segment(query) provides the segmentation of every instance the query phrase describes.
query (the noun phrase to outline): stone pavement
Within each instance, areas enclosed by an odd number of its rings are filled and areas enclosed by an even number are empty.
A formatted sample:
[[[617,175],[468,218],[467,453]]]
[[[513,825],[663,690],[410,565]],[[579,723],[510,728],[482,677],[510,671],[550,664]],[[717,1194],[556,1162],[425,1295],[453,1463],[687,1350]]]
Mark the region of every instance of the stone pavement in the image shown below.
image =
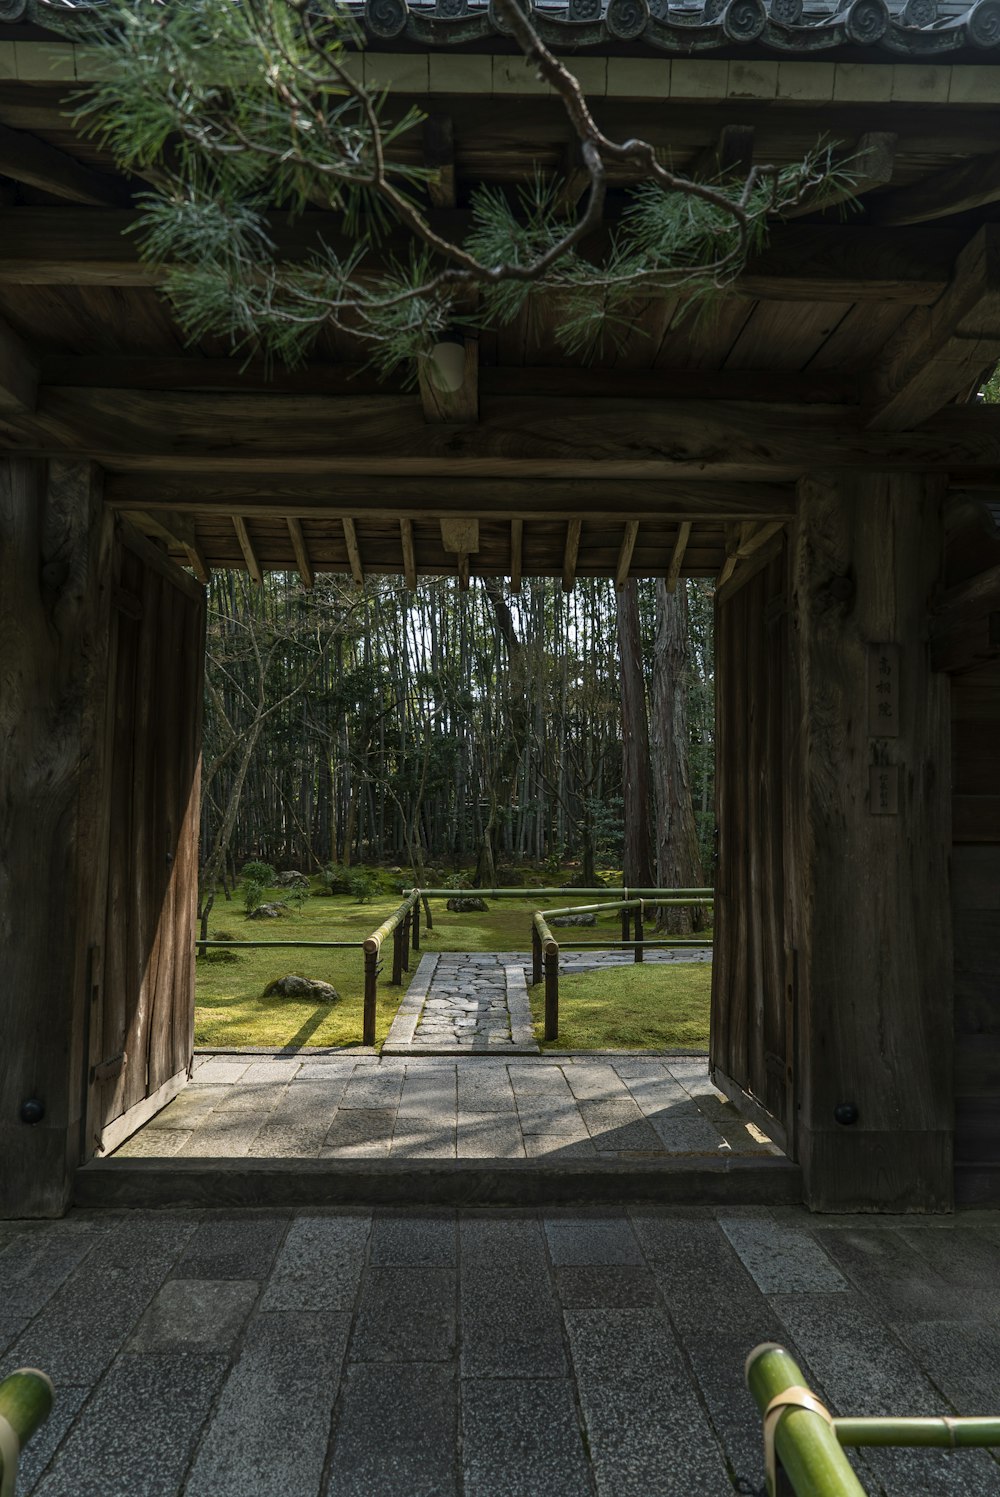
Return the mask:
[[[56,1384],[55,1412],[26,1450],[17,1497],[540,1497],[732,1497],[739,1480],[762,1481],[760,1422],[742,1383],[743,1358],[760,1340],[778,1340],[796,1353],[812,1386],[836,1413],[997,1414],[1000,1404],[1000,1214],[980,1213],[947,1218],[811,1218],[802,1210],[644,1208],[625,1210],[410,1210],[78,1212],[53,1223],[0,1223],[0,1376],[24,1364],[47,1369]],[[854,1458],[871,1497],[998,1497],[1000,1468],[987,1452],[873,1451]]]
[[[182,1093],[116,1152],[115,1158],[164,1157],[211,1159],[253,1158],[495,1160],[655,1160],[678,1156],[776,1155],[780,1152],[711,1085],[705,1056],[602,1052],[505,1058],[471,1054],[458,1058],[420,1056],[379,1058],[340,1052],[308,1059],[197,1052],[192,1081]]]
[[[447,952],[423,956],[404,996],[384,1046],[382,1054],[492,1052],[537,1055],[527,984],[531,983],[531,959],[528,953],[477,953]],[[560,954],[560,972],[570,973],[604,969],[633,963],[632,951],[568,950]],[[645,953],[645,961],[655,963],[711,961],[711,948],[653,949]]]

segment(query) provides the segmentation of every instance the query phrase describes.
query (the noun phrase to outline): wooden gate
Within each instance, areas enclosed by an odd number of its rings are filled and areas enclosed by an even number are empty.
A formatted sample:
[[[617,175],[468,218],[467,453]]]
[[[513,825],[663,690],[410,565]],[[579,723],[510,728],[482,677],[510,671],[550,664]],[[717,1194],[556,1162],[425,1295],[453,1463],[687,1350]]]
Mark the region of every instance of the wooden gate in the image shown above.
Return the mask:
[[[115,550],[109,673],[107,783],[102,830],[108,889],[103,944],[91,946],[89,975],[88,1100],[83,1158],[111,1150],[173,1096],[187,1079],[193,1050],[194,986],[194,923],[196,911],[205,607],[202,589],[145,538],[123,526]]]
[[[782,542],[748,575],[719,590],[716,609],[716,790],[718,836],[710,1056],[714,1083],[794,1159],[794,954],[785,949],[783,876],[787,741],[784,727],[787,648],[786,559]]]

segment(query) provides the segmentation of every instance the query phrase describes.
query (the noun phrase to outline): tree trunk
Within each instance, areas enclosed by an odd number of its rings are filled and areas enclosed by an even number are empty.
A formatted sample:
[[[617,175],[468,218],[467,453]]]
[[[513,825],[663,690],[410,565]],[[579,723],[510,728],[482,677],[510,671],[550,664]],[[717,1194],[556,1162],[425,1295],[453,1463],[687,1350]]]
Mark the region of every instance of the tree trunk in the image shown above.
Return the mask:
[[[616,593],[622,716],[624,835],[623,879],[626,886],[649,887],[653,884],[653,855],[650,825],[650,756],[636,581],[630,578]]]
[[[662,579],[656,580],[657,620],[652,686],[652,740],[657,809],[657,876],[660,887],[700,887],[703,880],[690,785],[688,722],[687,718],[688,650],[687,598],[683,583],[671,594]],[[672,934],[686,934],[705,926],[703,907],[663,907],[658,925]]]

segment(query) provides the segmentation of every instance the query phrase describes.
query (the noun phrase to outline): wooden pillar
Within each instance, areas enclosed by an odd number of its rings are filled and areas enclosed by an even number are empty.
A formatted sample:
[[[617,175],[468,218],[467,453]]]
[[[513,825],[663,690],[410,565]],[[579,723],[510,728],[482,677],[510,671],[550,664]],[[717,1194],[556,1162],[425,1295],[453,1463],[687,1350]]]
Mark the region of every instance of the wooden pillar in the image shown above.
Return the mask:
[[[112,525],[102,508],[99,475],[90,464],[45,463],[16,457],[0,459],[0,947],[4,962],[0,1100],[0,1217],[59,1215],[67,1208],[73,1170],[79,1159],[84,1105],[89,969],[99,954],[105,895],[101,866],[107,661],[109,633]],[[41,1105],[41,1120],[30,1122],[34,1103]]]
[[[948,681],[930,668],[927,603],[940,579],[943,544],[941,486],[923,475],[874,472],[804,480],[790,551],[790,678],[787,703],[786,931],[799,1063],[796,1135],[807,1203],[815,1210],[937,1211],[950,1209],[953,1200],[952,951],[949,894],[950,794]]]

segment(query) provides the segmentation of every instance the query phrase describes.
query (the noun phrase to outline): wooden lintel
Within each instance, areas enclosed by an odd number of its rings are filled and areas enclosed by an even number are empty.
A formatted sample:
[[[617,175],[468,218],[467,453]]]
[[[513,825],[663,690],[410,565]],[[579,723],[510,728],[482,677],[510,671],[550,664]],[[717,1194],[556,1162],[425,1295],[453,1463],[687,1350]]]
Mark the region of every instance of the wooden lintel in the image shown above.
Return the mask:
[[[564,552],[562,575],[562,588],[564,592],[570,593],[575,585],[576,571],[582,531],[582,521],[578,519],[571,519],[567,525]]]
[[[863,134],[853,149],[836,162],[837,173],[842,178],[839,182],[835,180],[804,196],[799,203],[783,211],[781,217],[785,220],[821,211],[862,196],[868,192],[886,185],[892,181],[898,137],[895,133],[876,131]]]
[[[233,516],[233,524],[244,560],[251,579],[260,587],[263,583],[263,574],[245,521],[240,516]]]
[[[686,520],[680,523],[669,563],[666,579],[666,590],[672,594],[676,589],[677,582],[680,576],[685,554],[692,530],[692,523]]]
[[[914,310],[888,344],[866,383],[863,403],[871,413],[867,425],[872,431],[901,431],[917,425],[975,386],[1000,358],[1000,224],[981,227],[959,257],[952,284],[934,307]]]
[[[896,226],[911,225],[943,218],[1000,201],[1000,152],[977,156],[964,162],[947,166],[932,174],[882,197],[871,206],[871,222],[880,226]],[[984,132],[984,144],[989,136]]]
[[[730,124],[723,127],[714,141],[704,148],[684,174],[694,179],[715,181],[725,178],[747,178],[753,164],[754,126]]]
[[[124,182],[91,169],[64,151],[27,132],[0,125],[0,175],[67,200],[91,207],[121,207],[129,201],[130,193]]]
[[[344,535],[352,576],[356,587],[360,589],[364,587],[365,579],[360,550],[358,542],[354,519],[345,517],[342,521]]]
[[[615,589],[622,589],[627,581],[638,534],[639,522],[634,520],[626,521],[624,534],[621,545],[615,571]]]
[[[424,165],[431,174],[427,179],[426,188],[432,207],[439,209],[454,209],[456,205],[456,177],[453,121],[449,115],[436,113],[427,116],[423,125],[423,145]]]
[[[436,378],[433,357],[421,360],[418,371],[419,386],[425,419],[429,422],[454,423],[475,423],[479,417],[479,391],[478,387],[479,339],[467,338],[464,342],[464,368],[460,385],[454,390],[445,389]]]
[[[446,552],[454,554],[466,554],[478,552],[480,543],[478,519],[471,518],[449,519],[440,520],[440,528],[443,548]]]
[[[314,585],[314,575],[301,522],[297,517],[287,516],[287,525],[300,577],[304,587],[311,590]]]
[[[411,592],[415,592],[417,588],[417,570],[413,523],[412,519],[404,518],[399,521],[400,527],[403,568],[406,585]]]
[[[895,302],[916,305],[933,303],[945,288],[963,237],[946,226],[921,229],[874,228],[858,224],[776,224],[766,248],[752,259],[736,287],[740,294],[782,300]],[[140,216],[132,210],[19,207],[6,214],[0,244],[0,284],[160,286],[165,271],[140,258],[135,230]],[[316,249],[321,239],[335,247],[342,239],[342,218],[312,212],[291,225],[277,216],[269,229],[283,256],[298,261]],[[469,215],[431,215],[431,224],[461,237]],[[385,253],[393,252],[392,242],[386,242]]]
[[[189,514],[166,510],[134,511],[129,518],[146,533],[166,541],[168,545],[182,549],[199,582],[206,586],[210,582],[211,573],[198,538],[194,517]]]
[[[511,520],[510,545],[510,586],[512,591],[520,591],[522,583],[523,525],[523,519],[517,518]]]
[[[534,479],[477,477],[472,488],[468,479],[451,476],[409,477],[403,484],[387,484],[383,478],[369,475],[258,477],[251,473],[200,472],[180,474],[111,471],[105,480],[105,502],[115,509],[167,510],[199,514],[240,514],[247,518],[274,519],[292,514],[312,520],[339,519],[364,514],[382,519],[466,518],[472,498],[477,509],[493,519],[521,523],[543,515],[564,520],[576,516],[609,524],[619,523],[623,513],[660,528],[690,519],[716,523],[738,519],[792,520],[797,509],[793,486],[784,484],[626,479]],[[520,534],[512,531],[512,556],[520,557]]]
[[[36,363],[21,339],[6,323],[0,320],[0,412],[31,413],[36,407],[38,388],[38,371]]]

